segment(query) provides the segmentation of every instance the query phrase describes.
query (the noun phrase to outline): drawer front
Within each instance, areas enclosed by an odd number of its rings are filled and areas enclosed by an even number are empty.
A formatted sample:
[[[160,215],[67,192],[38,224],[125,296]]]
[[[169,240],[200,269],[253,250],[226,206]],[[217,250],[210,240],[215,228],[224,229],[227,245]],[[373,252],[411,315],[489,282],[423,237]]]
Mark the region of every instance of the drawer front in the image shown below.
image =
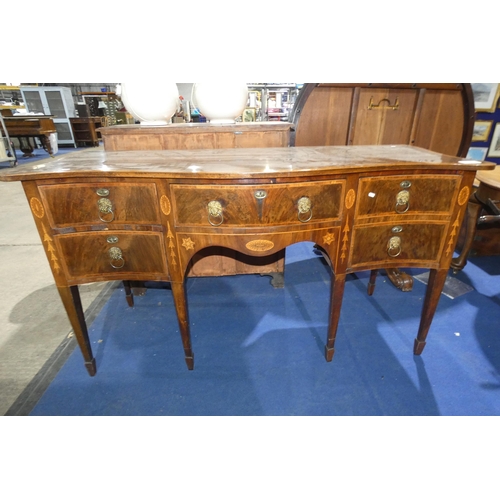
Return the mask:
[[[80,183],[61,185],[40,185],[39,189],[51,226],[55,228],[83,224],[122,223],[153,224],[161,222],[158,207],[156,184],[152,182],[118,183],[108,182],[110,183]]]
[[[443,215],[449,214],[453,209],[460,184],[460,176],[450,175],[401,176],[385,176],[360,179],[359,186],[357,208],[357,217],[381,216],[399,214],[409,214],[417,215],[420,211],[428,214]]]
[[[438,261],[442,250],[448,224],[444,222],[437,223],[417,223],[369,225],[354,228],[348,268],[365,267],[382,264],[387,267],[408,264],[429,264]]]
[[[124,275],[128,275],[132,278],[136,275],[162,275],[166,278],[168,273],[163,234],[154,232],[142,233],[122,231],[97,231],[86,233],[77,233],[55,236],[54,240],[60,253],[66,275],[69,280],[79,278],[118,279]]]
[[[237,226],[296,224],[310,222],[335,221],[340,219],[345,180],[334,180],[327,182],[286,184],[277,186],[268,184],[247,186],[205,186],[173,185],[172,189],[177,225],[236,227]]]

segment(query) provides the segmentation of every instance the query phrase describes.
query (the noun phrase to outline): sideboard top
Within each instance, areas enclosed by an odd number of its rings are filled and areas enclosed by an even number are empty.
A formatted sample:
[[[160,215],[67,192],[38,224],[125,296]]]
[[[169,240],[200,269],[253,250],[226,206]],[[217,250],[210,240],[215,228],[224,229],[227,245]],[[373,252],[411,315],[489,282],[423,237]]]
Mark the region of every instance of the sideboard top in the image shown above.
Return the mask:
[[[47,161],[19,167],[0,170],[0,181],[32,180],[42,178],[89,177],[155,177],[184,178],[188,177],[214,179],[233,178],[297,177],[310,175],[312,171],[320,175],[332,175],[355,171],[362,172],[392,170],[396,167],[407,168],[470,170],[493,170],[496,164],[453,157],[407,145],[378,145],[374,146],[337,146],[235,149],[133,151],[107,152],[101,149],[93,149],[67,154]]]

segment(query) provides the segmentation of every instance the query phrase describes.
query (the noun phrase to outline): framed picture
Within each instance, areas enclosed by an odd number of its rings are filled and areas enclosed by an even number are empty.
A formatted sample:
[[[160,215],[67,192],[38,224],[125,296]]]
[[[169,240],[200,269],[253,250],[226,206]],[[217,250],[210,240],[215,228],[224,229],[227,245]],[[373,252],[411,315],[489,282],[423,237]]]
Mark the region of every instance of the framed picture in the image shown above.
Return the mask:
[[[494,112],[496,108],[499,95],[499,83],[471,83],[474,99],[475,111]]]
[[[488,154],[489,157],[500,157],[500,123],[497,123],[494,130]]]
[[[488,141],[489,136],[493,122],[493,120],[489,121],[483,121],[479,120],[475,122],[473,130],[472,142],[484,141]]]
[[[487,147],[470,147],[467,154],[466,159],[478,161],[483,161],[485,160],[488,149]]]
[[[256,121],[256,109],[254,108],[245,108],[242,115],[242,121],[245,122],[251,122]]]

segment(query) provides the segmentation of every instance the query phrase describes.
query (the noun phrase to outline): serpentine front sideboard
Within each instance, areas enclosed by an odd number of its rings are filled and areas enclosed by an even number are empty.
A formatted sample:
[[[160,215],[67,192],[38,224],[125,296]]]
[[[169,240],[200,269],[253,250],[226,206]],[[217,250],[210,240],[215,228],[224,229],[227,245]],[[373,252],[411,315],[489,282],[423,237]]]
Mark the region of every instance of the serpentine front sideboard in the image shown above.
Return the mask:
[[[321,248],[331,264],[333,273],[325,354],[327,361],[332,360],[347,273],[371,269],[368,293],[373,292],[377,270],[394,266],[428,268],[430,272],[419,328],[414,345],[414,354],[421,354],[448,271],[476,171],[494,169],[494,164],[447,156],[411,146],[341,146],[174,151],[143,151],[109,152],[91,150],[65,155],[50,161],[2,171],[0,181],[21,181],[53,273],[56,285],[73,328],[90,375],[96,371],[77,285],[95,281],[120,280],[170,281],[188,369],[194,367],[185,283],[189,262],[198,251],[213,246],[221,246],[264,259],[294,243],[312,241]]]

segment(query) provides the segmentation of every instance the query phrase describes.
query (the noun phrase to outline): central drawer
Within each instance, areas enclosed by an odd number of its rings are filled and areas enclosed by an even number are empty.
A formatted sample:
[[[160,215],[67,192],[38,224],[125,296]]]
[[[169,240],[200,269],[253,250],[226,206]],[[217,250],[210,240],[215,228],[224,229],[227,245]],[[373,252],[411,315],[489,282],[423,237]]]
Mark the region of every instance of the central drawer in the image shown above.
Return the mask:
[[[123,231],[93,231],[54,236],[54,240],[63,262],[64,270],[68,280],[87,278],[98,280],[115,279],[122,279],[125,274],[131,279],[136,278],[152,279],[152,276],[159,277],[168,280],[168,272],[163,233],[157,232],[142,233]],[[51,260],[57,259],[57,253]]]
[[[97,182],[95,183],[83,183],[48,185],[39,185],[39,191],[51,225],[54,229],[58,227],[77,226],[81,224],[124,223],[147,224],[160,224],[156,184],[152,182]]]
[[[342,179],[323,182],[283,184],[278,185],[268,184],[237,186],[213,186],[176,184],[171,187],[177,226],[215,226],[228,227],[262,225],[272,225],[310,223],[340,220],[342,213],[342,201],[344,197],[345,181]]]

